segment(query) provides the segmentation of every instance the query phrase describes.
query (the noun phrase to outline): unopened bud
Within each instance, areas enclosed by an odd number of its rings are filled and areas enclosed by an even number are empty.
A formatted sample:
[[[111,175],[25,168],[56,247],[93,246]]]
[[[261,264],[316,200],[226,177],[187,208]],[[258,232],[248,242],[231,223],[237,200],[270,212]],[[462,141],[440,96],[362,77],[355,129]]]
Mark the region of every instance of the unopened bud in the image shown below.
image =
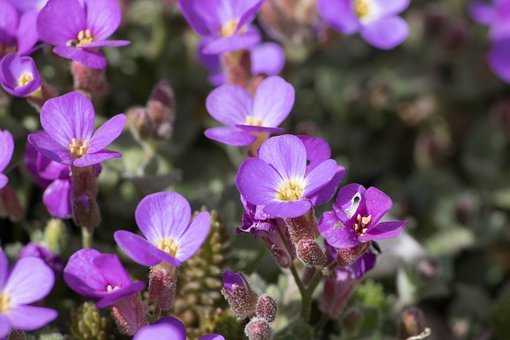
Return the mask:
[[[285,221],[287,225],[290,238],[293,244],[297,246],[298,242],[303,239],[315,239],[318,234],[317,224],[312,212],[311,211],[306,214],[300,217],[295,218],[287,219]]]
[[[73,218],[76,224],[91,231],[100,224],[101,219],[99,207],[96,200],[98,188],[97,187],[97,177],[98,173],[96,167],[90,167],[82,168],[72,167],[72,206]]]
[[[245,329],[245,333],[249,340],[270,340],[272,335],[272,329],[268,321],[262,318],[255,317],[246,325]]]
[[[417,336],[421,334],[425,331],[426,327],[426,322],[425,317],[422,311],[415,307],[408,307],[403,310],[400,317],[400,339],[407,339],[410,337]]]
[[[150,98],[147,104],[147,112],[152,122],[154,129],[153,133],[155,138],[164,139],[169,139],[172,135],[176,109],[176,104],[175,95],[173,89],[168,81],[164,80],[158,82],[154,88]]]
[[[305,264],[311,266],[325,266],[327,259],[325,254],[321,247],[312,239],[303,239],[298,242],[296,250],[297,252],[297,257]]]
[[[112,316],[115,321],[120,333],[131,336],[133,336],[139,329],[147,324],[145,319],[146,309],[138,293],[125,298],[116,303],[112,308]]]
[[[176,268],[167,263],[162,263],[151,268],[149,276],[149,302],[157,306],[161,311],[169,311],[173,306],[175,299],[177,284]]]
[[[342,267],[349,266],[357,261],[360,257],[362,255],[369,249],[371,243],[363,243],[351,248],[339,249],[335,249],[336,254],[334,255],[338,264]]]
[[[269,322],[273,322],[275,320],[277,311],[277,304],[275,300],[268,295],[264,295],[260,296],[257,302],[256,309],[256,316],[260,318],[262,318]]]
[[[107,81],[105,72],[104,70],[94,69],[88,67],[78,62],[71,62],[71,72],[73,76],[74,84],[74,89],[81,91],[88,95],[92,97],[104,97],[108,93],[109,89],[109,85]]]
[[[47,224],[44,232],[44,236],[45,242],[50,250],[56,254],[60,254],[66,246],[68,239],[68,235],[66,227],[63,221],[59,219],[51,219]]]
[[[257,299],[257,295],[251,289],[248,283],[242,274],[228,271],[226,271],[223,276],[223,286],[222,293],[229,304],[232,311],[238,319],[242,320],[255,314]]]

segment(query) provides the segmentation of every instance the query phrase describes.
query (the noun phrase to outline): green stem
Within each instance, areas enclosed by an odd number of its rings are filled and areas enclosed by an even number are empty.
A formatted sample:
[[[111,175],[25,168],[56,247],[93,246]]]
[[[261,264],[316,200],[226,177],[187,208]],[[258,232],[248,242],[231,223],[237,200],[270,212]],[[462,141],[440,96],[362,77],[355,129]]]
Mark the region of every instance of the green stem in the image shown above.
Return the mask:
[[[296,284],[300,292],[302,299],[306,292],[306,289],[298,273],[294,263],[292,263],[290,267],[290,270],[292,274]]]
[[[304,295],[302,292],[302,303],[301,316],[306,322],[310,323],[311,314],[311,310],[313,298],[313,294],[317,287],[321,281],[322,277],[322,271],[318,270],[314,275],[311,280],[308,286],[304,289]]]
[[[82,227],[82,244],[83,248],[91,248],[93,244],[93,231],[91,231],[86,227]]]

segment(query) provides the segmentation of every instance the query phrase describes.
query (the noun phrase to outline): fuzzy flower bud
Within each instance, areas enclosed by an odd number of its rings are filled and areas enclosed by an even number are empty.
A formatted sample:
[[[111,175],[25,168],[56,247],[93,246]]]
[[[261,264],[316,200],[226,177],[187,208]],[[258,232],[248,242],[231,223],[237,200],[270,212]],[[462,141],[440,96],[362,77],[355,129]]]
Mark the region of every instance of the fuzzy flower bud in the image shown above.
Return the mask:
[[[297,257],[305,264],[311,266],[322,266],[326,264],[327,259],[325,254],[319,244],[312,239],[303,239],[298,242],[296,250],[297,252]]]
[[[255,317],[246,325],[245,329],[245,333],[249,340],[270,340],[272,335],[272,329],[268,321],[262,318]]]
[[[286,221],[288,228],[289,233],[292,243],[297,246],[298,242],[303,239],[314,239],[318,236],[317,228],[317,224],[313,215],[311,212],[309,212],[301,217],[288,219]]]
[[[257,302],[256,309],[256,316],[260,318],[262,318],[268,321],[268,322],[272,322],[275,320],[277,311],[277,306],[278,308],[276,301],[268,295],[264,295],[260,296]]]
[[[84,168],[72,167],[72,207],[73,217],[76,224],[85,228],[91,231],[100,224],[101,219],[99,207],[96,199],[98,190],[97,183],[97,169],[94,167],[86,167]]]
[[[335,249],[333,252],[337,262],[340,266],[344,267],[349,266],[355,263],[370,247],[370,243],[364,243],[351,248],[339,249]]]
[[[147,324],[145,319],[146,309],[138,293],[127,297],[117,302],[111,309],[113,319],[114,319],[120,333],[131,336],[133,336],[139,329]]]
[[[165,311],[172,309],[175,300],[177,284],[176,268],[165,262],[164,262],[151,268],[149,276],[149,299],[150,303],[156,305],[160,310]]]
[[[71,67],[71,72],[73,76],[74,85],[74,89],[81,91],[92,97],[102,97],[106,95],[109,91],[109,85],[107,81],[105,71],[103,70],[90,68],[78,62],[72,62]]]
[[[251,289],[248,283],[242,274],[228,271],[226,271],[223,276],[223,286],[222,293],[229,304],[234,314],[238,319],[242,320],[255,314],[255,312],[257,301],[257,296]]]

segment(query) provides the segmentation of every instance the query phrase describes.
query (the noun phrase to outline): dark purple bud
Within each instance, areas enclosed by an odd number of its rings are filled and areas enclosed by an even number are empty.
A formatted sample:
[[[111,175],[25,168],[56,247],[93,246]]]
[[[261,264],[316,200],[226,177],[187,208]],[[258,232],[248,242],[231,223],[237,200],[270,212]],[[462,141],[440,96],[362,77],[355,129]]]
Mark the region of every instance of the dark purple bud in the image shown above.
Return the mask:
[[[325,254],[321,247],[312,239],[303,239],[298,242],[296,250],[297,252],[297,257],[305,264],[309,266],[325,266],[327,259]]]
[[[149,276],[149,301],[163,311],[169,311],[173,306],[175,299],[177,284],[176,268],[165,262],[164,262],[151,268]]]
[[[257,299],[257,295],[250,288],[248,283],[242,274],[228,271],[226,271],[223,276],[223,286],[222,293],[229,304],[235,316],[241,320],[242,320],[255,314]]]
[[[269,322],[273,322],[275,320],[277,311],[277,306],[278,308],[276,301],[268,295],[263,295],[261,296],[260,296],[257,302],[256,309],[256,315],[258,318],[262,318]]]
[[[245,329],[245,333],[249,340],[270,340],[272,335],[272,329],[268,321],[262,318],[255,317],[246,325]]]

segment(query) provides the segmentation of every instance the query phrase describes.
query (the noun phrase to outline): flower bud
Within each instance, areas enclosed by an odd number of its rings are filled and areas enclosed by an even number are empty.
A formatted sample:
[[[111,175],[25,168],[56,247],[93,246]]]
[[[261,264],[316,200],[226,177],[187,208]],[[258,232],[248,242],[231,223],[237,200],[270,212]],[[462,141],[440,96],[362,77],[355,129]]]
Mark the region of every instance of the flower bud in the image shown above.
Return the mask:
[[[236,317],[241,320],[242,320],[255,314],[257,299],[257,295],[250,288],[248,283],[242,274],[228,271],[226,271],[223,276],[223,286],[222,293],[229,304],[231,309]]]
[[[94,167],[90,167],[82,168],[72,167],[72,206],[73,218],[76,224],[91,231],[100,224],[101,219],[99,207],[96,200],[98,188],[97,187],[97,169]]]
[[[314,239],[318,236],[317,225],[315,218],[311,211],[306,214],[300,217],[287,219],[285,221],[287,225],[290,238],[295,247],[299,241],[303,239]]]
[[[139,329],[147,324],[145,318],[146,312],[146,308],[138,294],[134,294],[119,301],[111,308],[112,316],[115,321],[120,333],[131,336],[133,336]]]
[[[264,319],[269,322],[273,322],[275,320],[277,311],[277,304],[275,300],[268,295],[264,295],[260,296],[257,302],[256,309],[256,317]]]
[[[162,80],[157,83],[153,90],[150,98],[147,104],[147,113],[151,120],[154,128],[153,134],[155,138],[162,139],[169,139],[171,136],[173,131],[173,127],[175,119],[176,105],[175,95],[173,89],[168,81]]]
[[[272,335],[272,329],[268,321],[262,318],[255,317],[246,325],[245,329],[245,333],[249,340],[270,340]]]
[[[149,302],[156,305],[160,310],[165,311],[171,310],[174,304],[176,294],[177,282],[176,268],[167,263],[164,262],[151,268],[149,276]]]
[[[51,219],[47,224],[44,233],[44,239],[46,244],[51,251],[57,254],[61,254],[65,248],[68,241],[68,235],[66,227],[63,221],[59,219]]]
[[[408,337],[418,336],[424,332],[426,328],[426,324],[425,317],[422,311],[415,307],[406,307],[402,312],[400,318],[400,338],[405,339],[410,338]]]
[[[309,266],[324,266],[327,260],[326,256],[319,244],[312,239],[303,239],[299,241],[296,249],[297,253],[297,257],[305,264]]]
[[[91,97],[104,97],[109,91],[109,85],[107,81],[105,72],[104,70],[94,69],[88,67],[78,62],[71,62],[71,72],[73,76],[74,86],[74,90],[79,90],[83,92]]]

